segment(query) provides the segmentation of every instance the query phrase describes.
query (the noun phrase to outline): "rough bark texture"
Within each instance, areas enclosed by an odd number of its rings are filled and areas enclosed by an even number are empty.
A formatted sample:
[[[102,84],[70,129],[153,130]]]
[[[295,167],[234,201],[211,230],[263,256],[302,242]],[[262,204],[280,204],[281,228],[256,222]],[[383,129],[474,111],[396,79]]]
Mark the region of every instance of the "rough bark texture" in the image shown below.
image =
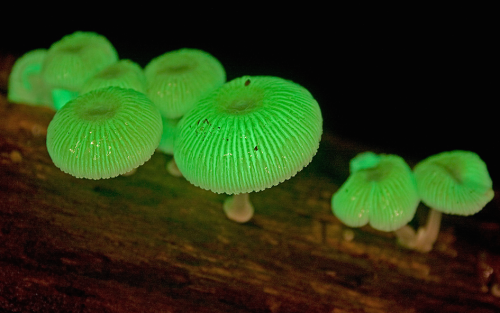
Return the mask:
[[[97,181],[77,179],[62,172],[52,164],[45,145],[46,129],[55,112],[44,108],[8,103],[4,92],[0,97],[0,312],[367,312],[500,312],[500,299],[487,292],[499,271],[500,225],[498,196],[478,215],[471,217],[444,216],[442,229],[434,250],[426,255],[398,248],[393,234],[379,232],[367,227],[352,229],[345,227],[331,213],[330,198],[348,175],[348,162],[356,153],[377,147],[365,147],[325,133],[318,153],[311,164],[293,178],[275,187],[249,196],[257,212],[251,222],[242,225],[226,220],[222,210],[222,203],[226,196],[196,188],[184,179],[169,176],[164,168],[170,157],[158,152],[132,176]],[[414,221],[422,220],[426,209],[422,207]],[[0,75],[0,89],[6,90],[6,80]]]

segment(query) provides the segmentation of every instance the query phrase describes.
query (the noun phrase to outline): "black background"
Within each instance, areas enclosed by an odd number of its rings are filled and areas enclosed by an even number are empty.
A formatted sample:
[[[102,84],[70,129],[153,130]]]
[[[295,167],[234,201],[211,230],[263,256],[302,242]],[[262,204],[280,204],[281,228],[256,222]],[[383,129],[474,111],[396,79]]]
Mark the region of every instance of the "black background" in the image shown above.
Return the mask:
[[[318,101],[322,109],[325,130],[365,143],[375,145],[385,152],[421,159],[438,152],[456,149],[473,150],[487,162],[493,181],[498,175],[497,139],[498,73],[495,60],[498,55],[493,39],[487,36],[488,26],[476,24],[460,18],[454,21],[419,19],[406,23],[357,19],[338,22],[332,17],[332,21],[323,19],[320,23],[307,23],[301,20],[268,24],[267,19],[222,23],[200,22],[196,25],[162,22],[153,25],[126,20],[120,25],[87,23],[73,27],[62,23],[56,27],[42,25],[24,30],[20,28],[4,34],[0,51],[19,55],[36,48],[48,48],[52,43],[77,30],[94,31],[106,36],[113,44],[122,58],[128,58],[144,66],[153,58],[171,50],[187,47],[205,50],[215,56],[225,67],[228,80],[244,75],[271,75],[289,79],[306,87]]]

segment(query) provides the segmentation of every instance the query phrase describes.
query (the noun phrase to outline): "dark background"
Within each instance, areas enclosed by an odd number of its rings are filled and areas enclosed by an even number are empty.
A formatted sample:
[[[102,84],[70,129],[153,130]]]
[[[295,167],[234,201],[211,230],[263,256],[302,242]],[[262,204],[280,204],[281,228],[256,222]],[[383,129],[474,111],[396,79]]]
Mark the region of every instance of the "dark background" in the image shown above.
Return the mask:
[[[19,55],[36,48],[49,48],[50,44],[77,30],[94,31],[106,36],[114,45],[121,58],[128,58],[144,66],[153,58],[168,51],[186,47],[202,49],[217,57],[225,67],[228,80],[244,75],[271,75],[289,79],[306,87],[318,101],[323,113],[325,129],[360,142],[376,145],[382,151],[420,159],[442,151],[460,149],[476,151],[486,162],[494,180],[499,170],[497,152],[497,93],[498,77],[494,59],[498,56],[493,40],[487,36],[482,28],[463,20],[456,22],[430,24],[426,19],[404,25],[355,21],[351,23],[327,23],[323,25],[294,23],[275,24],[243,23],[236,25],[200,25],[194,29],[169,24],[152,26],[146,24],[141,27],[128,22],[121,26],[96,26],[76,27],[59,25],[53,28],[46,26],[32,27],[27,31],[18,30],[4,34],[0,51]]]

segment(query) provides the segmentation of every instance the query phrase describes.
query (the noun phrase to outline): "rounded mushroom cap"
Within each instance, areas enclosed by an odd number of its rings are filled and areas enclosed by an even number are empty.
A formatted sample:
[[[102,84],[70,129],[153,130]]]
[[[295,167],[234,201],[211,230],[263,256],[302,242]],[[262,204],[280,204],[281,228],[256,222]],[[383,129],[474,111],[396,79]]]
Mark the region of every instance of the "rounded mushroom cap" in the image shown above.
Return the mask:
[[[493,198],[492,181],[489,175],[486,165],[477,154],[469,151],[458,150],[440,153],[427,158],[416,165],[414,169],[419,194],[425,204],[431,208],[448,214],[465,215],[470,215],[479,212]]]
[[[114,63],[118,60],[118,55],[114,47],[104,36],[91,32],[76,32],[62,38],[61,40],[51,45],[48,52],[42,67],[42,74],[46,83],[53,88],[60,88],[75,91],[79,91],[83,84],[92,76],[107,66]]]
[[[42,105],[52,107],[52,102],[50,93],[47,89],[41,75],[42,64],[47,56],[47,49],[37,49],[28,52],[16,60],[9,77],[8,94],[8,100],[17,103],[23,103],[33,105]]]
[[[120,60],[104,68],[85,82],[80,91],[81,94],[97,89],[114,86],[133,89],[140,92],[145,93],[146,89],[146,81],[144,73],[141,67],[136,63],[127,59]]]
[[[373,228],[383,231],[393,231],[407,224],[413,217],[420,200],[418,196],[415,179],[409,166],[401,157],[394,155],[377,155],[371,152],[366,152],[358,155],[350,161],[351,174],[347,180],[332,197],[332,209],[334,214],[345,224],[351,227],[360,227],[369,223]]]
[[[226,77],[224,69],[220,62],[214,57],[208,53],[197,49],[184,49],[168,52],[154,59],[146,66],[144,71],[146,76],[147,84],[147,95],[160,110],[161,115],[169,119],[176,119],[182,117],[186,112],[192,108],[197,101],[224,84]]]
[[[276,185],[293,176],[311,161],[318,148],[322,132],[322,117],[318,103],[306,89],[295,83],[276,77],[258,76],[254,77],[244,76],[227,83],[202,100],[179,121],[174,144],[174,157],[179,168],[188,181],[199,187],[219,193],[236,194],[262,190]]]
[[[162,131],[162,121],[158,110],[145,95],[134,90],[115,87],[109,87],[89,92],[74,99],[56,113],[47,130],[47,149],[55,165],[63,171],[79,178],[97,179],[114,177],[127,172],[141,165],[151,157],[159,143]]]

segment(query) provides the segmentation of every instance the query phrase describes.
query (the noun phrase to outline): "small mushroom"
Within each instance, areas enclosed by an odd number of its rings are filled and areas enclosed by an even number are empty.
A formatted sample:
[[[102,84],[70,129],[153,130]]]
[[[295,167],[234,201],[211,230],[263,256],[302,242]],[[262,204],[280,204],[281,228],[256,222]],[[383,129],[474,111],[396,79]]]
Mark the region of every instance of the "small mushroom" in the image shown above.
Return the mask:
[[[81,94],[97,89],[111,86],[115,86],[123,88],[130,88],[143,93],[146,93],[146,82],[143,70],[138,64],[128,59],[120,60],[106,67],[86,81],[83,85],[80,91]]]
[[[414,169],[418,192],[423,203],[430,208],[427,220],[427,224],[416,232],[407,225],[403,230],[405,234],[399,238],[399,243],[408,248],[423,252],[428,252],[432,250],[433,245],[437,238],[440,226],[442,213],[468,216],[479,212],[487,203],[493,199],[494,193],[492,187],[492,181],[489,175],[486,165],[477,154],[469,151],[456,150],[431,156],[417,164]]]
[[[77,32],[68,35],[51,45],[42,66],[42,75],[44,80],[51,90],[56,110],[58,110],[62,107],[70,100],[78,96],[82,86],[86,81],[98,72],[108,66],[118,61],[118,55],[114,47],[104,36],[91,32]]]
[[[235,196],[225,201],[224,207],[227,217],[234,221],[242,223],[247,221],[253,216],[253,208],[248,199],[248,193],[272,187],[290,178],[310,163],[318,148],[322,132],[322,117],[318,103],[306,89],[297,84],[277,77],[261,76],[252,77],[245,76],[230,81],[202,100],[180,120],[176,139],[174,145],[174,157],[180,170],[186,179],[196,186],[218,193],[234,194]]]
[[[146,162],[154,152],[159,143],[162,131],[161,117],[158,110],[148,98],[143,94],[134,90],[117,87],[108,87],[89,92],[72,100],[56,113],[47,130],[47,149],[55,165],[65,172],[79,178],[97,179],[110,178],[126,173]]]
[[[147,84],[147,95],[159,109],[162,116],[169,119],[177,119],[181,117],[189,110],[193,107],[195,103],[208,94],[224,84],[226,77],[224,69],[220,62],[214,57],[208,53],[200,50],[183,48],[179,50],[169,52],[157,57],[147,64],[145,68],[145,73]]]
[[[413,217],[419,202],[415,179],[410,168],[402,158],[396,155],[376,154],[372,152],[365,152],[358,155],[350,161],[350,175],[347,180],[332,197],[331,203],[333,212],[345,225],[352,227],[360,227],[368,224],[377,230],[386,231],[395,231],[408,223]]]
[[[40,105],[49,107],[53,107],[51,95],[47,90],[46,86],[42,78],[41,72],[42,64],[47,54],[47,50],[43,49],[37,49],[28,52],[16,60],[9,77],[8,94],[8,100],[15,103],[21,103],[33,105]]]

